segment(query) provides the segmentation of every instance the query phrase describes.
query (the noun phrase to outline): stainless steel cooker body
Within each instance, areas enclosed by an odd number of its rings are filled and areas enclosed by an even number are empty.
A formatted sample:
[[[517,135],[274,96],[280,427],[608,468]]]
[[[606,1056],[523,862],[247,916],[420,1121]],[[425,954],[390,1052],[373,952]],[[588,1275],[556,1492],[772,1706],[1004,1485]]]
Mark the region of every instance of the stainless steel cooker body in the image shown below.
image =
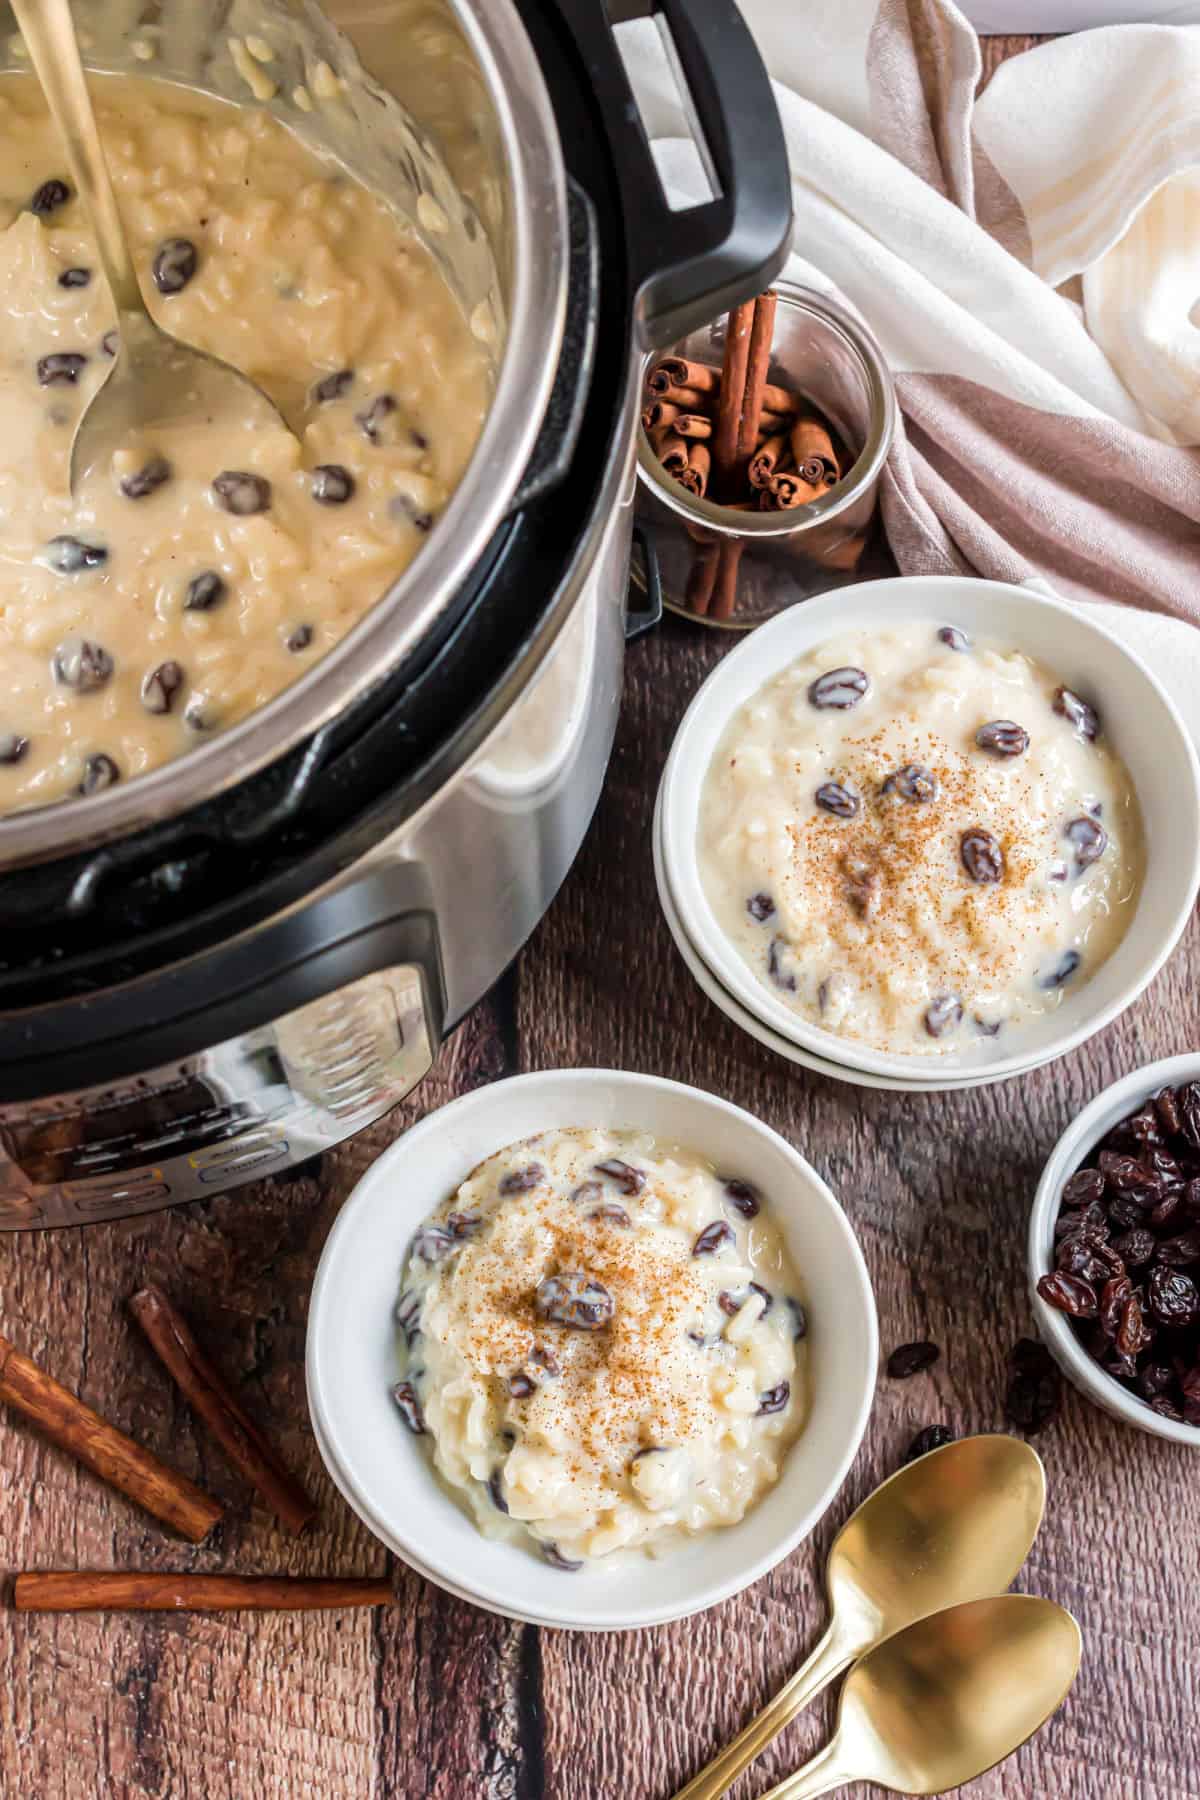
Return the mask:
[[[613,167],[632,159],[639,175],[613,174],[625,208],[596,292],[587,195],[565,166],[572,93],[550,95],[542,78],[550,46],[527,36],[513,0],[329,0],[329,10],[412,121],[398,166],[415,193],[432,193],[463,228],[446,273],[497,340],[497,396],[467,480],[414,567],[334,653],[293,688],[201,752],[82,808],[74,803],[0,823],[0,888],[15,865],[52,880],[65,844],[85,858],[66,905],[87,904],[92,878],[110,880],[144,830],[236,802],[278,766],[305,771],[346,714],[367,705],[471,582],[510,523],[538,517],[532,495],[580,518],[568,552],[551,568],[526,551],[538,605],[488,675],[486,690],[397,784],[397,804],[366,812],[352,852],[221,941],[201,937],[169,963],[115,981],[98,962],[92,991],[0,1014],[0,1230],[75,1224],[152,1210],[286,1170],[374,1121],[419,1083],[443,1039],[505,968],[546,910],[577,851],[601,790],[620,702],[634,482],[635,348],[666,340],[760,288],[778,271],[790,225],[790,190],[778,119],[735,0],[650,0],[671,22],[675,51],[704,127],[716,191],[710,203],[676,215],[645,186],[655,178],[601,0],[537,0],[522,9],[533,38],[568,21],[560,60],[602,115]],[[577,438],[587,396],[602,389],[608,425],[585,492]],[[218,0],[225,34],[273,9],[292,21],[310,16],[307,0]],[[226,73],[195,24],[197,0],[180,0],[185,28],[169,54],[202,61],[214,92]],[[593,378],[595,333],[617,332],[618,357]],[[354,68],[340,64],[351,100]]]

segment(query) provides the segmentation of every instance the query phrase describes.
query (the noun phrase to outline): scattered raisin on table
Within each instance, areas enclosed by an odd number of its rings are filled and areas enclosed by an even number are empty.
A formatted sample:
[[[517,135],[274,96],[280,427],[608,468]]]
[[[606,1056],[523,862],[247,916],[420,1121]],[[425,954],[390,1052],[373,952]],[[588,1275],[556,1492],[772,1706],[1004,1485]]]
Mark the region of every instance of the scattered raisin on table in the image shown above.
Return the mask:
[[[916,1341],[899,1346],[891,1352],[887,1364],[887,1372],[890,1377],[898,1379],[907,1379],[937,1363],[941,1353],[938,1346],[930,1341]]]
[[[955,1435],[946,1425],[938,1423],[925,1427],[912,1439],[903,1459],[905,1464],[910,1463],[937,1449],[941,1448],[955,1440]]]

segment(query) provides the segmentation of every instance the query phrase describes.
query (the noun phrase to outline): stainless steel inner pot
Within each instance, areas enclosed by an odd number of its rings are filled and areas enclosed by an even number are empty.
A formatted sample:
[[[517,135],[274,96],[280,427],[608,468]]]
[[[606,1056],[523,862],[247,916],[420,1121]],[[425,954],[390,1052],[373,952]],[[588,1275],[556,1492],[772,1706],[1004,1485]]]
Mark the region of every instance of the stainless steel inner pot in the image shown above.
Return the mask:
[[[97,796],[0,818],[0,867],[37,862],[129,833],[219,793],[290,750],[373,686],[421,640],[461,585],[509,508],[543,421],[562,342],[568,276],[565,174],[553,111],[531,44],[507,0],[326,0],[321,9],[308,0],[75,0],[74,10],[87,66],[100,74],[134,74],[173,81],[239,105],[263,106],[316,148],[333,156],[407,217],[442,269],[479,338],[496,349],[495,392],[476,452],[455,494],[420,556],[333,651],[265,706],[184,757]],[[262,72],[277,92],[253,94],[237,65],[231,43],[261,37],[277,53]],[[0,76],[29,69],[10,10],[0,5]],[[317,102],[305,110],[294,98],[300,88]]]

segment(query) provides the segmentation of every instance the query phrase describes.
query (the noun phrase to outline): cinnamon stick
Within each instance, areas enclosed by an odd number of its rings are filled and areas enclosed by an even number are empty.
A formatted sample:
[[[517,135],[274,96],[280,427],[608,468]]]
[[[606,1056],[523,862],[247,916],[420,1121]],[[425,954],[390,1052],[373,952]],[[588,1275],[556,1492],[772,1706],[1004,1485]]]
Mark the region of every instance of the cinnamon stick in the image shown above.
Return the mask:
[[[150,1284],[131,1296],[128,1308],[196,1414],[204,1420],[238,1471],[255,1487],[263,1499],[289,1530],[299,1535],[316,1515],[317,1506],[281,1462],[196,1341],[186,1322],[159,1286]]]
[[[790,510],[817,498],[824,489],[806,482],[795,472],[776,473],[760,494],[760,509],[766,511]]]
[[[768,486],[787,447],[788,440],[783,433],[778,433],[762,442],[759,448],[751,458],[748,467],[748,480],[754,489],[761,489]]]
[[[688,465],[688,443],[669,428],[668,435],[663,438],[657,448],[659,459],[666,471],[677,477]]]
[[[719,371],[712,366],[677,357],[662,358],[652,370],[648,378],[648,385],[652,393],[660,394],[670,387],[684,387],[706,393],[714,392],[719,382]]]
[[[0,1336],[0,1399],[19,1410],[43,1434],[78,1458],[99,1477],[193,1542],[201,1542],[224,1515],[220,1505],[183,1475],[163,1463],[97,1414],[8,1341]]]
[[[643,427],[648,434],[661,427],[672,424],[681,414],[680,408],[662,400],[654,400],[646,406],[641,415]]]
[[[702,617],[708,613],[717,572],[720,550],[719,544],[714,541],[703,545],[694,557],[685,588],[685,605],[695,616]]]
[[[713,396],[703,390],[686,387],[668,386],[657,393],[655,397],[684,411],[695,412],[703,412],[709,409]]]
[[[753,299],[731,311],[728,317],[714,437],[712,441],[713,479],[717,499],[731,497],[731,486],[736,465],[742,406],[745,395],[751,336],[756,307]]]
[[[801,414],[791,429],[790,440],[797,469],[801,469],[806,463],[812,461],[819,462],[824,468],[826,476],[835,480],[840,477],[840,468],[830,435],[822,423],[811,414]]]
[[[775,329],[777,296],[773,290],[757,297],[755,302],[749,349],[746,381],[739,426],[736,454],[738,466],[745,464],[753,452],[758,439]]]
[[[185,1610],[189,1611],[266,1610],[322,1610],[342,1607],[387,1605],[394,1597],[387,1579],[302,1578],[285,1576],[252,1577],[214,1574],[167,1574],[152,1572],[41,1571],[18,1574],[14,1586],[14,1606],[17,1611],[69,1612],[107,1610]]]
[[[679,436],[694,440],[709,440],[713,432],[713,422],[708,418],[699,414],[681,414],[674,420],[673,429]]]
[[[709,480],[711,464],[709,449],[702,443],[692,442],[689,447],[687,467],[678,474],[676,478],[680,485],[698,497],[704,497]]]
[[[736,600],[737,580],[744,543],[743,539],[731,539],[725,541],[720,548],[712,593],[711,616],[715,619],[729,619],[733,614]]]

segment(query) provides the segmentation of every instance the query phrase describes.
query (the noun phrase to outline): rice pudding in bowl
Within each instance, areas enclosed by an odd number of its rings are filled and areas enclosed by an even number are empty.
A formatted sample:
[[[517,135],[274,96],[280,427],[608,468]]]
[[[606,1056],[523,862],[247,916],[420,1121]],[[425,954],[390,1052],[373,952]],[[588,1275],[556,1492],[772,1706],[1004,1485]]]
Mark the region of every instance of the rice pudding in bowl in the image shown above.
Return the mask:
[[[265,112],[217,101],[152,78],[105,77],[94,84],[97,118],[134,261],[151,309],[170,333],[233,364],[281,404],[294,428],[194,418],[129,443],[67,493],[70,448],[77,423],[119,349],[111,300],[40,89],[29,77],[0,79],[0,307],[6,330],[0,373],[0,661],[0,812],[101,791],[177,757],[266,703],[339,642],[413,561],[463,474],[476,443],[491,390],[491,362],[430,255],[401,216]]]
[[[870,1281],[850,1224],[833,1194],[801,1154],[761,1120],[711,1094],[655,1076],[594,1068],[535,1072],[484,1085],[421,1119],[369,1165],[338,1215],[321,1256],[309,1306],[306,1376],[314,1434],[329,1474],[354,1511],[383,1543],[431,1579],[484,1607],[537,1623],[585,1629],[628,1629],[666,1622],[717,1604],[761,1577],[808,1536],[846,1477],[868,1417],[878,1367],[878,1336]],[[780,1261],[757,1261],[751,1278],[775,1296],[766,1324],[780,1320],[788,1291],[780,1270],[793,1270],[806,1312],[807,1333],[793,1348],[800,1387],[792,1411],[740,1414],[779,1467],[738,1522],[694,1531],[673,1528],[659,1541],[582,1558],[571,1572],[545,1557],[527,1521],[499,1512],[474,1475],[471,1489],[454,1487],[435,1467],[433,1433],[413,1434],[392,1392],[413,1368],[395,1314],[413,1262],[413,1244],[430,1219],[457,1210],[451,1197],[490,1166],[504,1145],[576,1135],[583,1120],[595,1144],[644,1145],[709,1176],[691,1191],[706,1194],[690,1241],[679,1226],[676,1267],[708,1224],[727,1223],[751,1250],[766,1226],[778,1240]],[[721,1245],[702,1281],[738,1299],[748,1286],[735,1250]],[[713,1172],[753,1188],[760,1211],[747,1220],[706,1182]],[[637,1199],[608,1178],[580,1173],[603,1184],[600,1204],[630,1208]],[[714,1339],[734,1322],[719,1303],[702,1311]],[[714,1343],[712,1365],[748,1366]],[[799,1428],[784,1451],[793,1418]],[[755,1374],[746,1403],[759,1392]],[[463,1248],[484,1242],[478,1231]]]
[[[891,631],[852,633],[808,650],[767,682],[731,717],[705,775],[699,818],[701,879],[719,926],[760,981],[809,1022],[887,1053],[937,1056],[973,1033],[993,1038],[1059,1006],[1068,985],[1086,982],[1117,947],[1136,909],[1143,874],[1142,821],[1129,773],[1106,741],[1096,708],[1011,644],[920,621]]]
[[[409,1430],[429,1437],[438,1474],[464,1498],[484,1535],[518,1537],[562,1570],[631,1550],[660,1555],[681,1538],[739,1522],[771,1484],[804,1422],[806,1317],[799,1280],[753,1185],[717,1171],[703,1158],[645,1135],[580,1128],[547,1132],[501,1150],[481,1164],[414,1236],[397,1310],[404,1374],[393,1393]]]
[[[797,606],[761,628],[720,662],[692,700],[675,736],[663,775],[660,837],[665,884],[682,932],[722,988],[771,1032],[844,1068],[930,1086],[964,1078],[1001,1080],[1065,1054],[1113,1019],[1139,995],[1175,947],[1200,891],[1200,765],[1188,730],[1155,676],[1107,622],[1119,609],[1073,606],[1029,588],[959,576],[898,578],[861,584]],[[853,734],[872,693],[847,709],[812,707],[807,689],[827,673],[867,666],[816,652],[920,632],[929,669],[965,659],[937,634],[951,627],[976,645],[1023,658],[1048,705],[1050,731],[1068,734],[1068,747],[1098,774],[1109,767],[1124,771],[1135,804],[1097,819],[1086,810],[1097,781],[1064,796],[1063,839],[1040,838],[1047,877],[1068,864],[1062,899],[1047,896],[1048,908],[1088,897],[1097,874],[1107,876],[1110,838],[1128,852],[1138,891],[1121,908],[1124,928],[1110,937],[1105,909],[1099,907],[1084,946],[1038,940],[1032,999],[1027,989],[994,1036],[975,1024],[969,992],[958,1021],[952,991],[931,990],[904,1020],[904,1048],[890,1051],[821,1020],[818,977],[814,1018],[767,971],[771,934],[762,933],[763,963],[754,968],[715,910],[704,873],[706,780],[734,718],[789,668],[814,656],[813,672],[793,697],[801,722]],[[943,844],[946,895],[931,887],[928,901],[938,910],[967,894],[966,917],[1009,888],[1024,864],[1025,820],[1019,821],[1011,868],[1000,811],[960,820]],[[1000,688],[972,717],[957,721],[956,755],[970,759],[999,799],[1031,768],[1035,730]],[[816,788],[840,782],[834,763],[808,777],[808,814],[841,829],[864,823],[865,809],[846,819],[816,803]],[[1053,710],[1059,686],[1091,706],[1101,726],[1097,739],[1069,736],[1081,727]],[[879,918],[875,867],[842,866],[852,904]],[[895,771],[914,795],[931,791],[918,773],[931,762],[926,747],[878,772],[879,788]],[[1001,849],[1002,881],[975,880],[963,858],[966,853],[979,873],[989,874],[989,836]],[[940,1038],[926,1032],[924,1009],[944,996],[950,1008],[933,1016]],[[738,908],[760,893],[775,906],[777,898],[758,885],[738,894]],[[869,831],[885,829],[875,813],[885,796],[870,794]],[[931,804],[893,789],[886,799],[915,808]],[[1030,732],[1030,745],[1011,757],[998,752],[1024,742],[1008,725]],[[1087,817],[1105,833],[1103,854],[1087,860],[1098,843]]]

